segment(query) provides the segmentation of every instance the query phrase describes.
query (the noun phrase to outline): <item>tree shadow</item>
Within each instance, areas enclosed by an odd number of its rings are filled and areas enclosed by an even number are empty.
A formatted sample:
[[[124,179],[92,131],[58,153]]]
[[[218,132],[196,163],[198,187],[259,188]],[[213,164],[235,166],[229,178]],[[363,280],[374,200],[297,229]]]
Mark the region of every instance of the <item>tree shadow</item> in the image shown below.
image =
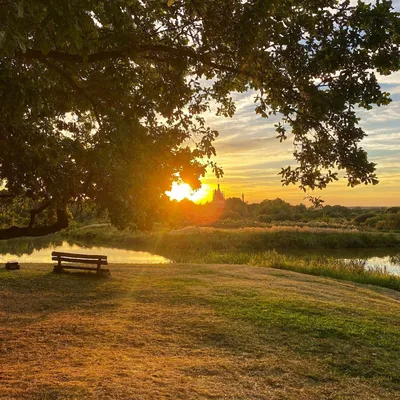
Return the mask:
[[[51,314],[79,308],[79,314],[92,314],[102,310],[117,307],[118,287],[111,278],[87,272],[69,272],[58,274],[51,272],[40,274],[23,274],[13,275],[14,271],[9,271],[2,267],[0,271],[2,278],[0,282],[0,290],[4,296],[0,309],[15,320],[20,314],[20,322],[25,319],[29,322],[34,315],[40,320]],[[6,277],[8,272],[10,276]]]

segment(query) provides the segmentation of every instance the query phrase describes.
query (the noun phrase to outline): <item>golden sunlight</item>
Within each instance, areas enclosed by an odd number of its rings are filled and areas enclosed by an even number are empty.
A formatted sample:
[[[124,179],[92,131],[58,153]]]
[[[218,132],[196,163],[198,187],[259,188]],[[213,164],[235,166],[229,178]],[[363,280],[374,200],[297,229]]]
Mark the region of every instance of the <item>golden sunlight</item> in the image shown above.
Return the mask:
[[[181,183],[173,182],[172,186],[171,191],[167,191],[166,193],[170,198],[171,200],[175,200],[180,201],[186,198],[196,203],[203,203],[209,200],[210,195],[211,191],[209,185],[205,184],[199,189],[193,190],[189,185],[185,183]]]

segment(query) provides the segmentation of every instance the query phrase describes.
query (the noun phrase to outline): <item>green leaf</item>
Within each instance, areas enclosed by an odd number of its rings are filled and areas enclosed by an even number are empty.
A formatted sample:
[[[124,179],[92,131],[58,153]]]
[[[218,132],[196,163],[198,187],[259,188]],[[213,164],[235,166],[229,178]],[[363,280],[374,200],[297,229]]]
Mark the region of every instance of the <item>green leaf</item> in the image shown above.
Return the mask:
[[[167,5],[168,7],[172,6],[175,2],[177,0],[168,0]]]

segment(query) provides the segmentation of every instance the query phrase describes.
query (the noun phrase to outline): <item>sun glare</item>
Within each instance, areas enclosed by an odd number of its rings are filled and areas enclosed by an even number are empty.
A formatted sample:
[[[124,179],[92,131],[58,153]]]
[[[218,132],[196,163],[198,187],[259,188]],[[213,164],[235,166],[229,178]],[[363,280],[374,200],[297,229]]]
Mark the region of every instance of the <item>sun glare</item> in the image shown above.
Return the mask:
[[[172,186],[171,191],[167,191],[166,193],[170,198],[171,200],[175,200],[180,201],[186,198],[196,203],[207,202],[208,198],[210,192],[209,187],[206,183],[199,189],[194,191],[189,185],[185,183],[181,183],[173,182]]]

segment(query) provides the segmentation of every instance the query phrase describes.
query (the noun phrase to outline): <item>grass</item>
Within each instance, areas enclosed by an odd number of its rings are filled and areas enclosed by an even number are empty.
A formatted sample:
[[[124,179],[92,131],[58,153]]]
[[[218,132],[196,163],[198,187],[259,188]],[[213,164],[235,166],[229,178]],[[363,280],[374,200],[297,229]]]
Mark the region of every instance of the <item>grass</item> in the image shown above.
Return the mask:
[[[394,291],[274,269],[240,265],[171,264],[159,266],[111,265],[112,278],[107,280],[80,273],[52,274],[50,265],[23,265],[20,271],[9,272],[0,268],[0,399],[60,400],[65,399],[276,399],[400,399],[400,316],[399,312],[400,294]]]
[[[343,260],[313,255],[306,257],[301,257],[285,254],[281,254],[275,251],[268,251],[260,253],[245,253],[239,252],[221,253],[217,252],[203,253],[195,253],[191,252],[183,253],[177,258],[177,262],[186,263],[225,264],[242,264],[288,270],[312,275],[329,277],[349,281],[365,284],[369,284],[388,288],[400,291],[400,276],[395,276],[383,269],[368,269],[365,265],[365,260],[351,260],[347,262]]]
[[[175,255],[188,251],[193,252],[231,251],[240,252],[251,252],[278,249],[322,249],[365,248],[387,248],[400,247],[400,237],[395,234],[342,230],[325,228],[289,227],[228,229],[189,227],[178,230],[168,231],[155,231],[147,233],[120,231],[108,226],[89,226],[64,232],[64,237],[71,240],[87,243],[112,245],[135,248],[150,251],[168,256],[173,259]]]

